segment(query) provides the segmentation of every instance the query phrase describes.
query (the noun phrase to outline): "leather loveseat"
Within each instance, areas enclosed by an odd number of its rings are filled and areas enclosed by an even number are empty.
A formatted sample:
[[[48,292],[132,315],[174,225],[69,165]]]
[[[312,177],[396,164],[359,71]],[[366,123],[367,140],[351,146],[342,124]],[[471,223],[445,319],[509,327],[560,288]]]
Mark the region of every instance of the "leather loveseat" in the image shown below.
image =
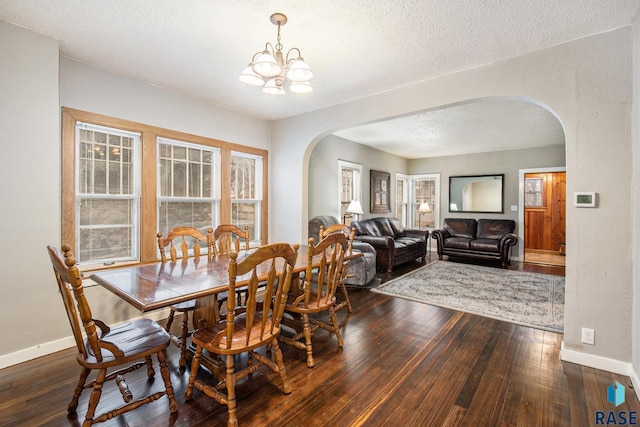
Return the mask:
[[[368,284],[374,278],[376,271],[376,250],[369,244],[354,239],[352,247],[354,251],[359,251],[363,253],[363,257],[355,258],[350,261],[349,266],[349,274],[351,276],[346,279],[345,284],[353,286],[360,286]],[[319,231],[321,226],[325,229],[334,224],[338,224],[338,219],[333,216],[316,216],[309,221],[308,226],[308,237],[314,237],[316,244],[319,240]]]
[[[395,218],[380,217],[359,221],[353,221],[352,226],[356,228],[355,239],[371,244],[376,249],[376,265],[378,270],[392,271],[393,267],[420,258],[424,264],[426,258],[427,240],[429,236],[429,230],[404,229],[401,222]]]
[[[440,260],[444,254],[448,256],[500,261],[502,268],[506,268],[510,264],[511,248],[519,241],[515,232],[516,223],[512,220],[494,219],[480,219],[446,218],[443,222],[443,228],[432,232],[432,236],[437,240],[437,252]]]

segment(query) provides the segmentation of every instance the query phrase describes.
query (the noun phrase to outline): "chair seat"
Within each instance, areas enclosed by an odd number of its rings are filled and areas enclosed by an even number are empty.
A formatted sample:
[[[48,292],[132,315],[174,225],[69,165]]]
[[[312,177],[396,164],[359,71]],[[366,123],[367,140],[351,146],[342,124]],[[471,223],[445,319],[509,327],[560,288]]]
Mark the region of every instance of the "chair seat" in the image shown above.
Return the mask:
[[[320,295],[314,292],[310,292],[309,301],[308,305],[305,305],[303,298],[295,304],[295,300],[300,296],[290,295],[287,303],[286,310],[293,312],[304,312],[311,313],[325,311],[330,307],[334,306],[336,300],[335,295],[328,299],[324,294]]]
[[[172,305],[171,307],[174,311],[181,312],[190,311],[195,309],[195,300],[191,300]]]
[[[246,348],[255,348],[270,342],[280,334],[280,326],[271,331],[272,325],[270,318],[266,320],[264,327],[261,326],[262,321],[262,317],[257,315],[247,341],[246,326],[246,313],[235,316],[234,323],[234,333],[232,337],[232,343],[229,349],[227,347],[227,339],[225,334],[226,328],[226,321],[220,322],[210,327],[203,328],[196,330],[192,336],[193,342],[212,352],[219,354],[232,354],[249,351]],[[219,341],[215,341],[219,336]],[[265,331],[261,334],[261,330]]]
[[[101,339],[114,344],[124,353],[124,357],[118,357],[119,362],[126,362],[128,357],[132,360],[140,358],[141,354],[148,352],[151,353],[157,352],[161,347],[168,347],[170,340],[170,335],[157,323],[150,319],[139,319],[111,328],[109,332],[101,337]],[[85,340],[85,346],[87,349],[88,357],[82,361],[84,365],[98,365],[112,362],[116,359],[112,353],[106,349],[102,348],[102,362],[97,361],[89,343]]]

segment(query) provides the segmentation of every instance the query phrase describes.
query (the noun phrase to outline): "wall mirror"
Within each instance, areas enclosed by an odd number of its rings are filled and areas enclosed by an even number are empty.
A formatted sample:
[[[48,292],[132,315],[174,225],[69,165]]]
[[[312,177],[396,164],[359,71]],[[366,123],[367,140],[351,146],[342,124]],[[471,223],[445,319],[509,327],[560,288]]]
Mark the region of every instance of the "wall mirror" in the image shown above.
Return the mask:
[[[496,175],[452,176],[449,179],[449,212],[499,213],[503,213],[504,174],[498,174]]]

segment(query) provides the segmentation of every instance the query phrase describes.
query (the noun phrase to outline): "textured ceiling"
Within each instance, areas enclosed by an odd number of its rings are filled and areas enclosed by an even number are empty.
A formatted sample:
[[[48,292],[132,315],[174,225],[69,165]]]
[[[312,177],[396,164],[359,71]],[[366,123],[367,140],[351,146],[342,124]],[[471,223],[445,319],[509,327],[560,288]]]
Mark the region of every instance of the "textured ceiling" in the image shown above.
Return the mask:
[[[337,136],[409,159],[497,151],[557,145],[565,145],[564,131],[559,121],[546,109],[530,102],[512,99],[497,98],[471,102],[369,124],[354,127],[335,132]]]
[[[629,25],[640,6],[640,0],[477,0],[426,1],[422,0],[359,0],[273,1],[255,0],[233,1],[194,0],[0,0],[0,19],[60,40],[61,55],[191,96],[222,107],[262,119],[277,119],[292,116],[401,87],[441,75],[492,63],[580,38]],[[265,42],[276,43],[276,28],[268,19],[273,12],[283,12],[290,20],[282,29],[282,41],[285,50],[297,46],[315,74],[313,94],[274,96],[265,95],[259,88],[242,85],[237,77],[255,52],[263,49]]]

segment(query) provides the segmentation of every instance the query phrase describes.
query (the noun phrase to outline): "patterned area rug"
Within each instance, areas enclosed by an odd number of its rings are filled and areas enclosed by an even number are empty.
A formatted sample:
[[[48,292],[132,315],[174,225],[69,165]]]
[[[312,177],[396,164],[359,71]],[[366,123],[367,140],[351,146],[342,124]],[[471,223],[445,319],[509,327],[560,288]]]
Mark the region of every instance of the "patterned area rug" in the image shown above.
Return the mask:
[[[383,284],[371,291],[465,312],[563,334],[565,286],[565,277],[533,273],[442,261],[437,261]]]

